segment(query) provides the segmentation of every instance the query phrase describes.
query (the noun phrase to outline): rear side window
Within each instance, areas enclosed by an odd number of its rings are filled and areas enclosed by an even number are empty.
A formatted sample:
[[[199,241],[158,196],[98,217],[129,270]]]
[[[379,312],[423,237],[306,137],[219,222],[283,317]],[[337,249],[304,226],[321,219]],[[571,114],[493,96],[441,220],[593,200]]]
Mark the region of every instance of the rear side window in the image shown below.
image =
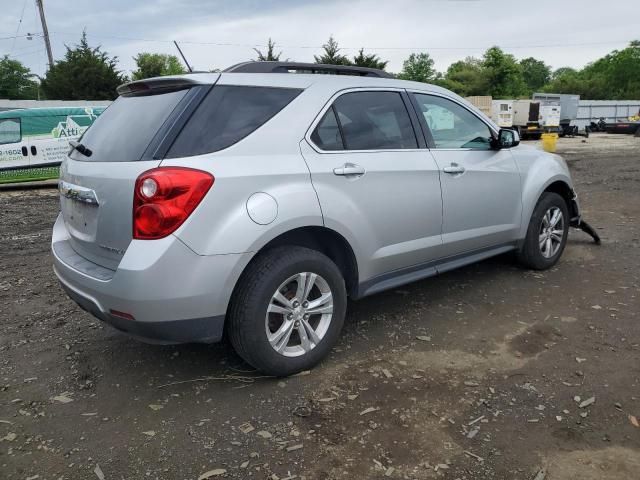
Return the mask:
[[[0,119],[0,144],[17,143],[21,141],[21,124],[20,119]]]
[[[89,158],[75,151],[70,156],[76,160],[98,162],[136,161],[141,159],[145,151],[160,128],[180,101],[186,94],[188,90],[184,89],[167,93],[139,96],[122,96],[118,98],[98,117],[90,128],[86,130],[81,139],[81,143],[93,152]]]
[[[233,145],[253,132],[268,121],[294,99],[302,91],[297,89],[243,86],[215,86],[198,107],[183,129],[179,134],[168,152],[167,157],[171,158],[197,155],[219,151]]]
[[[323,150],[328,151],[343,150],[344,148],[342,138],[333,107],[332,106],[325,114],[312,134],[311,139],[315,144]]]
[[[344,145],[347,150],[413,149],[418,148],[417,141],[410,118],[400,93],[396,92],[373,91],[369,92],[353,92],[342,95],[335,101],[334,105],[344,138]]]

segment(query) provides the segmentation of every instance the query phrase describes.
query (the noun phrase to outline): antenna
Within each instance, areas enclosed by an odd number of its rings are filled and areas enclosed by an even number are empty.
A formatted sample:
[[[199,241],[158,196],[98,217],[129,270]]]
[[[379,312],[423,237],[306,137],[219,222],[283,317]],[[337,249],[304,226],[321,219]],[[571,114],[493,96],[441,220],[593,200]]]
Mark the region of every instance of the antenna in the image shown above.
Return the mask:
[[[39,10],[42,26],[43,32],[43,36],[48,57],[49,63],[49,68],[51,68],[54,64],[48,29],[46,22],[43,4],[42,0],[36,0],[36,3]]]
[[[173,44],[174,43],[183,60],[187,67],[189,71],[189,72],[193,72],[193,71],[191,67],[183,53],[178,44],[177,41],[174,40]]]

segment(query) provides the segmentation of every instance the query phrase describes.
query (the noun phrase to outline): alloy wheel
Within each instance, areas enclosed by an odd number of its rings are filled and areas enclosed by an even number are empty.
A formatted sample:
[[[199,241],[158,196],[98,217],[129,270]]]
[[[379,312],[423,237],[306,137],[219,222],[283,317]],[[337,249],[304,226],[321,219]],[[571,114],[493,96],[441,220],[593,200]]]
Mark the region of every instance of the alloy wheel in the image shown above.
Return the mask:
[[[564,217],[560,208],[552,205],[545,213],[542,219],[539,232],[539,246],[541,254],[546,258],[551,258],[555,256],[561,247],[565,232]]]
[[[281,284],[272,296],[265,317],[265,326],[268,341],[274,350],[282,355],[289,357],[295,357],[306,354],[318,345],[326,334],[330,326],[333,314],[333,297],[328,282],[321,276],[311,272],[301,272],[290,277]]]

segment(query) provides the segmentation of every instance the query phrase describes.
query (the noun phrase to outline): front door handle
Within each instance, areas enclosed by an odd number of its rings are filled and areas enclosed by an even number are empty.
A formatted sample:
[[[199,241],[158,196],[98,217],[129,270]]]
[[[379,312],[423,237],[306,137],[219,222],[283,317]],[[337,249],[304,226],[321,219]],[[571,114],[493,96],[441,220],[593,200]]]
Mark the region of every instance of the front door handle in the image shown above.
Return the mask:
[[[365,174],[366,170],[362,167],[358,165],[349,163],[346,163],[340,167],[334,168],[332,172],[336,175],[345,176],[361,176]]]
[[[443,172],[450,174],[460,174],[465,172],[465,168],[462,166],[456,163],[452,163],[451,165],[443,168]]]

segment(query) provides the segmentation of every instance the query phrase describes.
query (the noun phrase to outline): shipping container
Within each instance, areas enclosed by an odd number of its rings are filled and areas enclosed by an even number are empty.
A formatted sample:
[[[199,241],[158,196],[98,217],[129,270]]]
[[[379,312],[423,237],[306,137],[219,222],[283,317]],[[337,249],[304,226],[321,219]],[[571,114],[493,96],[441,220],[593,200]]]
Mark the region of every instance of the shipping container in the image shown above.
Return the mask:
[[[582,129],[587,126],[592,122],[598,122],[601,117],[607,123],[614,123],[620,121],[625,121],[634,116],[640,114],[640,100],[580,100],[577,117],[575,124]]]

